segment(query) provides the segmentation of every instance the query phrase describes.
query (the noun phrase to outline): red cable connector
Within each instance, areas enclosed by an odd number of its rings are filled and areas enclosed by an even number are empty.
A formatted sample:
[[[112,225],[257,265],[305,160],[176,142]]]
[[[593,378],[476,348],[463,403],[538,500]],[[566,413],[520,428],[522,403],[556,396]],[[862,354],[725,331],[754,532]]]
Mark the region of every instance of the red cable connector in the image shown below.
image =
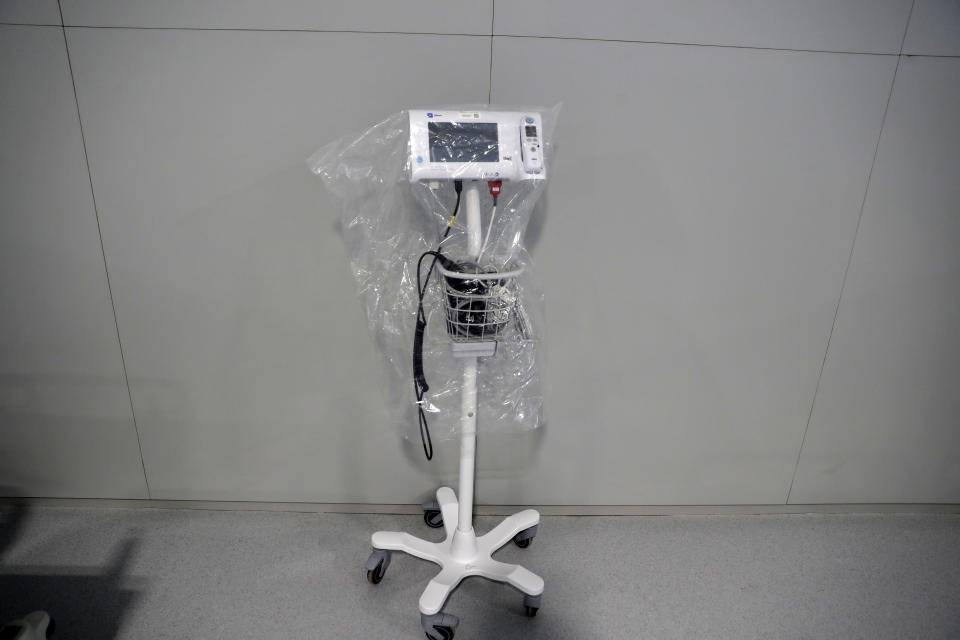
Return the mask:
[[[491,195],[495,201],[498,197],[500,193],[502,184],[502,180],[496,180],[494,181],[488,181],[488,185]]]

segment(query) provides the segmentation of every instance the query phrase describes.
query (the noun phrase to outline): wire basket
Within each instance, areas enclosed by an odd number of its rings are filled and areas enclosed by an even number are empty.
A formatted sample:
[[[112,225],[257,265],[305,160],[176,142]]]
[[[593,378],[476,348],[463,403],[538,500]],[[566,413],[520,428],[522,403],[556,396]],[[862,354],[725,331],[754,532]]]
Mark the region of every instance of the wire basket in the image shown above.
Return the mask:
[[[515,278],[522,273],[522,268],[510,271],[492,272],[451,271],[440,266],[443,283],[447,330],[451,338],[457,342],[472,342],[496,340],[509,325],[517,313],[518,297]]]

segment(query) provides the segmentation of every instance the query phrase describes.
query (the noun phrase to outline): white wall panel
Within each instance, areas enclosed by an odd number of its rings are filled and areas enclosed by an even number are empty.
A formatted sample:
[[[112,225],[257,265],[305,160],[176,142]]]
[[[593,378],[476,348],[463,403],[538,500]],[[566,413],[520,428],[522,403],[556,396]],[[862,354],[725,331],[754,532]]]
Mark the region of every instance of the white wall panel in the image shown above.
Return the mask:
[[[795,502],[960,502],[960,286],[960,154],[960,123],[960,59],[904,58],[900,67],[821,384],[791,498]]]
[[[0,0],[0,23],[15,24],[54,25],[61,25],[61,19],[57,0]]]
[[[418,0],[414,2],[386,0],[352,0],[348,2],[318,2],[314,0],[277,0],[269,2],[258,0],[165,0],[161,2],[150,0],[62,0],[64,23],[68,26],[157,27],[193,28],[390,31],[426,33],[490,34],[492,0],[465,3],[436,0]]]
[[[110,300],[63,36],[60,27],[2,27],[0,34],[0,158],[0,275],[0,495],[136,498],[147,497]]]
[[[899,53],[912,0],[654,0],[598,0],[587,4],[576,2],[554,2],[550,0],[498,0],[495,10],[495,34],[632,40],[737,46],[881,53]]]
[[[948,56],[960,56],[960,0],[916,0],[904,45],[904,54],[914,54]]]
[[[487,436],[480,443],[478,501],[492,503],[616,504],[779,503],[787,496],[833,317],[897,57],[765,50],[769,48],[896,54],[905,35],[906,54],[960,56],[960,14],[956,0],[601,1],[590,4],[498,1],[492,59],[493,102],[563,103],[553,183],[529,230],[549,300],[547,427],[531,434]],[[331,205],[302,162],[319,145],[411,105],[487,101],[492,3],[311,2],[62,0],[66,24],[137,29],[68,29],[103,236],[148,474],[158,498],[411,502],[456,474],[456,443],[440,443],[436,462],[424,463],[418,443],[398,443],[377,387],[381,368],[365,327]],[[957,430],[957,258],[958,60],[905,58],[901,67],[815,408],[794,482],[791,502],[960,501]],[[0,489],[38,495],[141,497],[146,495],[62,35],[55,27],[0,27],[3,234],[0,351]],[[57,2],[0,1],[0,23],[58,24]],[[688,46],[586,41],[582,38],[692,43]],[[464,35],[399,35],[308,31],[391,31]]]
[[[497,37],[494,45],[493,101],[503,103],[564,102],[557,135],[558,153],[546,204],[537,215],[530,237],[545,281],[549,319],[549,423],[539,447],[539,464],[523,482],[522,497],[503,484],[490,498],[572,503],[781,503],[785,500],[811,403],[896,62],[890,57]]]
[[[486,100],[489,63],[488,37],[352,34],[68,29],[94,182],[131,385],[154,498],[411,502],[436,482],[405,459],[388,420],[378,388],[379,367],[353,283],[334,209],[303,162],[320,144],[366,127],[409,105]],[[427,58],[463,60],[455,66],[432,65],[426,74],[418,64]]]

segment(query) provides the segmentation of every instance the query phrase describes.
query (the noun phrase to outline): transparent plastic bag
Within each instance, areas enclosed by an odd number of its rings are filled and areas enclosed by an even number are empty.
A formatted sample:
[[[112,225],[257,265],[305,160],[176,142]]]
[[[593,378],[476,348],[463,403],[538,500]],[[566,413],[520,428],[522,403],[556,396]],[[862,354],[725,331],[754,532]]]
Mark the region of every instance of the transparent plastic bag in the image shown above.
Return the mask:
[[[479,260],[471,260],[462,193],[458,195],[454,187],[455,174],[436,180],[410,178],[426,152],[418,152],[410,142],[412,114],[429,112],[399,112],[361,133],[348,135],[321,148],[307,162],[339,203],[342,230],[372,336],[385,362],[388,384],[386,399],[395,408],[396,425],[406,438],[419,439],[418,408],[427,416],[433,441],[453,438],[459,434],[463,361],[453,354],[471,344],[497,342],[494,354],[479,359],[478,386],[478,432],[534,430],[542,423],[542,393],[537,354],[543,337],[543,298],[523,236],[536,202],[544,190],[552,147],[552,131],[559,109],[463,105],[443,109],[466,116],[473,112],[536,113],[542,174],[526,180],[523,173],[504,175],[494,213],[491,181],[500,166],[487,157],[489,135],[472,126],[436,128],[441,135],[430,138],[448,146],[432,148],[430,160],[443,170],[455,167],[461,176],[482,169],[484,179],[465,182],[464,193],[472,185],[479,185],[483,245]],[[422,346],[423,375],[430,385],[419,399],[413,369],[413,354],[419,302],[418,265],[421,283],[431,273],[422,299],[425,327]],[[446,260],[430,268],[435,256],[422,254],[440,249]],[[459,214],[444,238],[459,196]],[[463,154],[464,145],[476,146],[473,156]],[[531,130],[518,122],[518,137]],[[481,274],[465,279],[463,272]],[[501,158],[507,154],[505,145],[500,150]]]

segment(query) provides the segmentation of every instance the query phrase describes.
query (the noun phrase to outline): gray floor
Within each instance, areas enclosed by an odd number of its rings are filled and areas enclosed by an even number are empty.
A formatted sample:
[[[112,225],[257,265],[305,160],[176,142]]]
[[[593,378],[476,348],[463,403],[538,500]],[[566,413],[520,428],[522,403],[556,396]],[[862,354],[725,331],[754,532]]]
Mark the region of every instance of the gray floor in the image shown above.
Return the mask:
[[[497,557],[507,562],[523,562],[547,580],[543,609],[535,620],[523,617],[519,593],[479,579],[468,580],[454,593],[446,610],[462,618],[456,639],[721,638],[960,638],[960,515],[787,515],[783,516],[727,516],[544,518],[539,536],[528,550],[507,546]],[[58,619],[57,639],[422,638],[416,604],[421,590],[435,571],[430,564],[397,554],[382,585],[368,585],[361,567],[369,551],[369,533],[378,529],[405,529],[426,537],[439,537],[417,517],[178,510],[36,508],[0,511],[0,613],[5,620],[37,608],[46,608]],[[477,529],[485,532],[498,518],[478,518]]]

